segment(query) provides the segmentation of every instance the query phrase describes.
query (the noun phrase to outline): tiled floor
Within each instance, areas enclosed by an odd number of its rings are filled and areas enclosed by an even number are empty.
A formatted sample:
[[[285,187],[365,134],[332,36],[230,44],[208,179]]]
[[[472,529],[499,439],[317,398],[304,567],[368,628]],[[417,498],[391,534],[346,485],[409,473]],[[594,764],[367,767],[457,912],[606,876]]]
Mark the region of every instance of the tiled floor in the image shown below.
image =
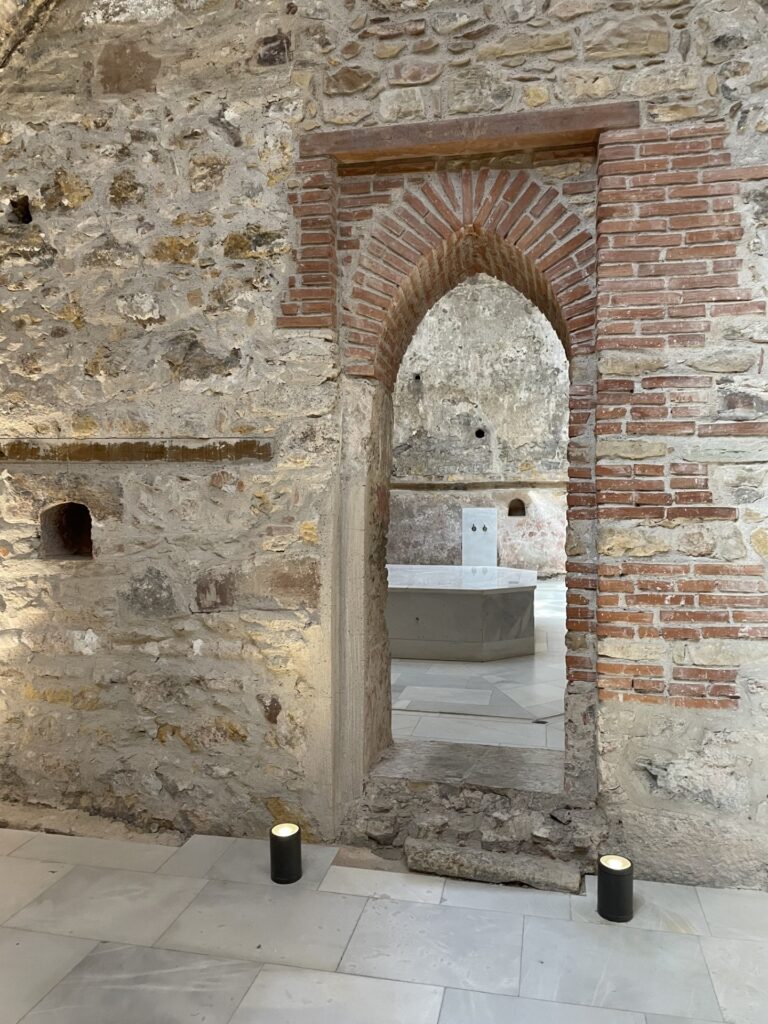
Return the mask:
[[[399,739],[424,739],[501,746],[547,748],[561,751],[564,745],[563,704],[566,681],[565,668],[565,586],[563,578],[538,581],[535,598],[536,654],[531,656],[482,663],[392,660],[393,735]]]
[[[366,851],[305,846],[306,875],[297,886],[273,886],[268,879],[266,842],[196,836],[178,850],[151,844],[74,838],[0,830],[0,1024],[353,1024],[765,1024],[768,1015],[768,893],[636,882],[636,918],[628,925],[609,924],[595,915],[594,879],[587,879],[585,895],[573,896],[415,875]]]

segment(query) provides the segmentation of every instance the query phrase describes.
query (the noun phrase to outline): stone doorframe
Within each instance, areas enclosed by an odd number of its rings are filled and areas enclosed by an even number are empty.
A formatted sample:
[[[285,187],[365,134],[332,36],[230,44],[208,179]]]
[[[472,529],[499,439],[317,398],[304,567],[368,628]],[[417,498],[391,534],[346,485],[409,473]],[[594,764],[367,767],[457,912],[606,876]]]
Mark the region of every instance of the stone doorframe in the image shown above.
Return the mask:
[[[361,792],[367,770],[391,740],[389,658],[384,616],[386,593],[385,562],[391,465],[392,391],[400,361],[421,319],[435,302],[466,278],[481,272],[509,283],[538,306],[560,336],[570,360],[570,415],[567,590],[567,657],[565,793],[573,805],[590,805],[597,795],[595,601],[597,562],[595,541],[596,269],[596,177],[542,181],[536,167],[588,156],[594,161],[601,132],[639,125],[638,103],[618,103],[525,114],[500,115],[402,126],[316,133],[303,138],[297,168],[302,185],[289,195],[298,224],[296,267],[278,323],[281,328],[330,331],[338,341],[342,368],[342,411],[340,489],[332,609],[336,619],[333,679],[334,806],[336,823]]]

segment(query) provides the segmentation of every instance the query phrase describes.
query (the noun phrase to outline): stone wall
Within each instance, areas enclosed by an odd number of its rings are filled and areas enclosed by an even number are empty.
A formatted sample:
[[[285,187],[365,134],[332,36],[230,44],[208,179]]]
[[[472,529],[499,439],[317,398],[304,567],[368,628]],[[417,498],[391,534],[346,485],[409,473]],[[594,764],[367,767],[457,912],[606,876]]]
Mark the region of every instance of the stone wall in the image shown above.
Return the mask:
[[[598,799],[643,871],[665,877],[765,884],[766,700],[757,669],[766,645],[765,322],[768,232],[768,15],[756,0],[493,0],[468,10],[442,0],[191,5],[98,0],[60,4],[14,51],[0,77],[2,384],[3,681],[0,690],[0,796],[120,815],[146,826],[260,834],[275,815],[297,814],[315,835],[334,836],[370,762],[387,739],[381,603],[386,515],[388,396],[402,353],[426,307],[471,273],[510,274],[570,346],[568,792],[573,803]],[[348,169],[328,156],[298,154],[324,127],[387,128],[388,138],[419,118],[444,126],[454,117],[565,109],[562,125],[576,131],[576,104],[639,100],[639,127],[568,145],[473,156],[463,176],[453,153],[417,165]],[[90,505],[94,520],[93,561],[39,559],[39,512],[64,498]],[[554,297],[546,251],[571,244],[572,282]],[[461,204],[479,220],[496,210],[505,238],[480,246]],[[423,280],[413,278],[412,234],[422,247]],[[187,448],[194,440],[215,444],[216,463]],[[519,195],[502,209],[493,188]]]
[[[499,564],[538,570],[543,576],[565,572],[565,487],[567,476],[568,365],[562,344],[545,317],[531,302],[505,284],[483,275],[467,280],[437,302],[422,320],[404,357],[394,391],[394,457],[388,561],[427,564],[461,564],[461,507],[483,505],[498,509]]]
[[[166,35],[161,57],[152,9],[91,11],[66,4],[33,44],[36,56],[17,54],[5,73],[0,133],[3,189],[0,231],[0,303],[3,309],[2,407],[0,435],[49,441],[43,455],[4,448],[0,540],[4,558],[0,777],[5,795],[104,811],[154,828],[169,823],[185,829],[261,834],[276,815],[299,814],[314,834],[331,827],[332,772],[330,648],[324,582],[333,553],[327,545],[338,488],[333,462],[340,432],[335,349],[323,335],[290,337],[274,332],[274,301],[291,249],[284,183],[292,171],[294,129],[304,110],[302,90],[266,61],[236,83],[235,64],[209,73],[197,47],[226,52],[232,27],[223,10],[182,38]],[[93,513],[94,560],[90,562],[40,560],[40,510],[62,499],[85,502]],[[221,452],[204,461],[184,450],[187,438],[213,439]],[[153,457],[116,450],[118,439],[138,447],[159,440],[171,446]],[[267,442],[272,457],[257,460],[237,446],[253,438]],[[30,223],[17,214],[19,196],[29,196]],[[56,440],[76,439],[76,449],[59,453]]]

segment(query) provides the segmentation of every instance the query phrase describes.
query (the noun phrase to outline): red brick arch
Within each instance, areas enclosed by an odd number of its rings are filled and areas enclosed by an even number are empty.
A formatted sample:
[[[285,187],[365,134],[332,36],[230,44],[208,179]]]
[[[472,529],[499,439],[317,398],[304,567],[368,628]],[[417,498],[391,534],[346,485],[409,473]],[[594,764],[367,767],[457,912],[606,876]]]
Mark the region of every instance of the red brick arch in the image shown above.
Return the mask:
[[[347,374],[374,377],[392,387],[403,355],[420,321],[435,302],[466,278],[481,272],[505,281],[530,299],[548,318],[570,355],[593,351],[595,316],[595,246],[593,232],[563,203],[559,188],[542,186],[529,171],[444,171],[412,182],[406,180],[400,200],[372,217],[373,223],[351,278],[347,305],[342,311],[342,356]]]
[[[482,272],[505,282],[530,299],[545,314],[562,341],[573,368],[569,397],[569,434],[573,442],[569,455],[568,519],[585,523],[579,535],[591,538],[595,513],[594,452],[595,387],[587,365],[595,354],[596,300],[596,249],[593,210],[594,180],[565,181],[560,187],[543,183],[534,167],[516,171],[483,168],[410,175],[368,175],[341,179],[337,198],[339,274],[338,306],[342,368],[346,376],[372,379],[392,389],[403,357],[421,320],[434,303],[467,278]],[[590,799],[595,787],[593,733],[596,668],[594,647],[596,570],[590,538],[580,554],[571,555],[567,563],[567,627],[572,639],[566,661],[568,673],[566,777],[570,792]],[[569,196],[586,197],[586,204],[569,208]]]

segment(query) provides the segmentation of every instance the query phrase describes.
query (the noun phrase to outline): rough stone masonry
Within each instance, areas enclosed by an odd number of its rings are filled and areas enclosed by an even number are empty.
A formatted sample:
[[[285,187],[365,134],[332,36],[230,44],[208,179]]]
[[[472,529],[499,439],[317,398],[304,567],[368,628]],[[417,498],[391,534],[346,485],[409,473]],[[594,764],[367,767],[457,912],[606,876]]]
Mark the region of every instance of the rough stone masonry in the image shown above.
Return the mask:
[[[764,364],[768,333],[768,14],[764,0],[355,0],[183,2],[179,0],[17,0],[0,4],[0,325],[2,337],[0,797],[96,811],[147,827],[258,835],[283,814],[296,815],[314,837],[332,838],[360,796],[367,770],[389,741],[383,573],[391,466],[391,389],[404,351],[427,308],[464,279],[482,272],[510,283],[547,316],[570,357],[567,748],[563,800],[578,814],[597,806],[646,877],[766,886],[768,802],[768,427]],[[40,558],[40,513],[62,501],[82,503],[92,516],[93,558]],[[546,136],[493,127],[525,111]],[[453,124],[464,124],[462,140],[429,145]],[[321,133],[347,131],[334,150]]]
[[[461,564],[461,522],[463,506],[484,506],[497,508],[499,565],[536,570],[542,578],[565,572],[565,550],[568,414],[568,362],[562,343],[543,314],[532,303],[502,281],[479,275],[462,283],[437,302],[423,318],[402,360],[393,394],[393,468],[387,556],[388,563]]]

